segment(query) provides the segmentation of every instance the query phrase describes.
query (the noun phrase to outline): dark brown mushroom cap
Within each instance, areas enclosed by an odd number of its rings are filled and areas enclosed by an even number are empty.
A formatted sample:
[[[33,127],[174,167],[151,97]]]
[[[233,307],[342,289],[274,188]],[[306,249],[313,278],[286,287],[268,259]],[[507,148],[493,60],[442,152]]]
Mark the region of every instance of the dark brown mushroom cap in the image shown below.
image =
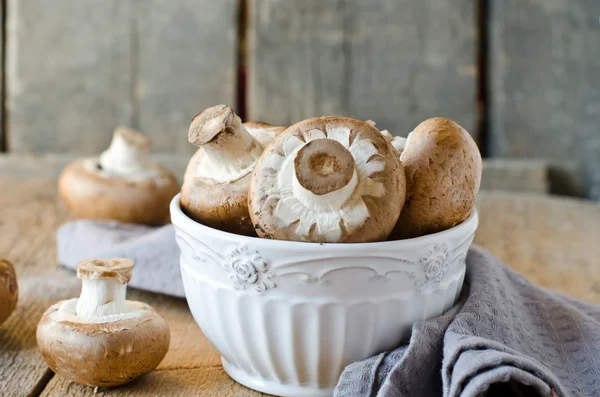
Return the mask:
[[[112,387],[127,383],[142,375],[150,372],[157,367],[167,353],[170,342],[170,332],[167,324],[151,306],[140,302],[126,301],[133,314],[120,320],[101,323],[88,323],[79,321],[75,315],[64,315],[65,305],[72,307],[68,312],[73,312],[76,299],[68,301],[62,301],[50,307],[43,315],[37,329],[37,342],[45,360],[52,371],[66,379],[83,385],[105,387]]]
[[[345,117],[319,117],[305,120],[290,127],[276,137],[259,158],[252,174],[249,193],[249,209],[252,220],[259,236],[265,238],[319,242],[363,242],[384,240],[390,233],[400,213],[405,197],[405,179],[401,164],[393,148],[377,129],[365,122]],[[356,171],[357,185],[341,209],[328,209],[326,204],[318,210],[301,203],[292,192],[297,156],[306,146],[309,150],[306,162],[300,158],[299,163],[309,166],[314,161],[307,174],[318,175],[320,169],[329,169],[325,174],[336,175],[333,184],[337,186],[348,180],[349,173],[334,169],[340,165],[347,166],[349,162],[345,152],[351,153]],[[302,184],[315,196],[321,195],[324,200],[340,190],[331,191],[327,177],[321,179],[306,177]],[[308,168],[301,168],[301,175]],[[333,219],[340,221],[335,225]]]
[[[153,166],[156,176],[138,180],[127,179],[103,174],[101,169],[93,159],[82,159],[72,163],[63,170],[59,180],[59,194],[75,218],[116,220],[120,222],[153,225],[161,225],[167,223],[169,219],[169,201],[179,192],[179,185],[173,173],[157,165]]]
[[[482,170],[482,159],[477,145],[465,129],[450,119],[442,118],[431,118],[418,125],[408,138],[407,144],[400,158],[405,170],[407,186],[407,195],[405,205],[391,238],[411,238],[446,230],[466,220],[471,214],[480,185]]]
[[[16,306],[18,298],[18,288],[17,277],[12,263],[6,259],[0,257],[0,324],[2,324],[11,314],[14,310]]]
[[[83,280],[106,279],[116,279],[119,283],[124,284],[128,283],[130,281],[134,264],[134,260],[123,258],[114,258],[105,260],[97,259],[83,260],[76,265],[77,271],[77,278]]]
[[[216,184],[211,181],[196,177],[196,164],[203,151],[200,147],[192,157],[186,170],[180,198],[182,210],[191,218],[198,222],[210,227],[232,233],[250,236],[256,236],[248,212],[247,197],[250,174],[233,182],[225,184]]]

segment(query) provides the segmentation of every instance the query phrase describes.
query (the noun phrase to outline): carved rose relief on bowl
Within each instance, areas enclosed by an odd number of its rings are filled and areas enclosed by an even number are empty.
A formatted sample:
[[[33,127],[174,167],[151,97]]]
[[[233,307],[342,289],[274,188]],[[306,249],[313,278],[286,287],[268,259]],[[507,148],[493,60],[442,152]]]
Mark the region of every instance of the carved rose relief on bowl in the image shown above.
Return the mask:
[[[445,279],[450,270],[460,266],[465,261],[466,249],[465,244],[471,244],[469,240],[450,246],[446,241],[439,241],[423,248],[421,253],[402,258],[397,253],[365,258],[356,265],[347,265],[340,262],[340,258],[326,256],[300,261],[288,257],[286,263],[280,263],[274,268],[261,254],[258,250],[243,244],[239,244],[227,250],[223,255],[199,240],[178,231],[178,239],[183,250],[190,251],[194,259],[202,263],[214,265],[224,270],[231,284],[235,289],[262,293],[277,287],[275,280],[282,277],[297,277],[300,282],[326,288],[338,274],[350,271],[366,271],[363,273],[356,273],[356,277],[364,277],[368,283],[387,283],[389,274],[402,273],[412,280],[415,290],[419,292],[438,287]],[[392,265],[385,269],[380,266],[376,269],[368,265],[372,261],[380,262],[385,260]],[[193,243],[187,239],[193,239]]]

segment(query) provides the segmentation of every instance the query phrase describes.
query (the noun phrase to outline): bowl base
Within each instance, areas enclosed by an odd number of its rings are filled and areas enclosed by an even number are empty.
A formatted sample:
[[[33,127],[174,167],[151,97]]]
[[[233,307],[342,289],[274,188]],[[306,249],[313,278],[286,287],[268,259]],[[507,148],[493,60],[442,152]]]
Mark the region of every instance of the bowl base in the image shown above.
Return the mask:
[[[260,392],[278,396],[291,397],[331,397],[333,394],[333,388],[319,388],[304,386],[285,384],[270,380],[266,380],[260,377],[254,375],[250,375],[234,365],[230,363],[223,357],[221,357],[222,364],[224,370],[232,379],[246,387]]]

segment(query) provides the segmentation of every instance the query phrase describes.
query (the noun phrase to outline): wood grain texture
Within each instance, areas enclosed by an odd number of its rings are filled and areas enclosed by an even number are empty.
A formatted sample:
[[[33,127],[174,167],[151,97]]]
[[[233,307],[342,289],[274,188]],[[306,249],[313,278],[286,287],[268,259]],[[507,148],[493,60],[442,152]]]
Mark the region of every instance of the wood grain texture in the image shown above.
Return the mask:
[[[218,353],[211,346],[195,323],[184,300],[135,290],[128,291],[128,299],[144,301],[154,306],[170,325],[172,336],[171,347],[165,359],[156,371],[128,385],[112,389],[100,389],[96,394],[93,388],[76,385],[57,376],[51,377],[35,344],[35,328],[44,310],[53,302],[78,295],[79,283],[74,274],[56,266],[54,234],[57,227],[70,218],[57,198],[55,179],[25,179],[0,177],[0,254],[15,262],[21,293],[16,312],[0,329],[0,395],[14,397],[35,395],[52,396],[105,396],[118,397],[141,396],[261,396],[233,382],[221,369]],[[517,271],[539,284],[557,290],[600,305],[600,272],[597,267],[600,248],[596,241],[600,231],[600,207],[588,201],[553,198],[539,195],[482,192],[478,201],[481,222],[475,240]]]
[[[579,158],[581,168],[575,169],[572,175],[577,176],[587,171],[590,176],[597,175],[594,181],[587,181],[588,187],[594,182],[600,190],[600,133],[598,127],[598,119],[600,115],[600,3],[596,0],[491,0],[489,14],[489,71],[490,117],[489,153],[493,156],[535,158],[545,158],[559,164]]]
[[[416,1],[406,0],[371,1],[367,0],[296,1],[284,0],[250,0],[249,39],[250,43],[249,100],[250,118],[282,125],[296,122],[308,117],[323,115],[342,115],[375,120],[380,128],[404,136],[423,120],[435,116],[451,117],[475,135],[477,70],[476,63],[476,3],[470,0],[445,1],[441,0]]]
[[[600,235],[600,206],[588,200],[502,192],[480,192],[477,205],[480,213],[480,223],[474,242],[484,247],[514,269],[535,283],[595,304],[600,304],[600,269],[598,261],[600,254],[600,245],[597,240]]]
[[[48,2],[32,0],[8,0],[7,21],[7,141],[9,150],[19,152],[63,152],[74,151],[91,152],[106,147],[110,141],[115,124],[130,124],[132,120],[132,50],[130,37],[132,12],[131,1],[108,0],[99,5],[95,0],[59,0]]]
[[[99,389],[96,394],[93,388],[85,387],[63,381],[56,377],[51,380],[47,387],[41,395],[43,397],[61,397],[65,396],[76,397],[143,397],[169,397],[174,396],[197,397],[259,397],[268,395],[256,392],[239,385],[226,375],[220,367],[205,367],[186,370],[179,369],[169,370],[158,370],[128,385],[115,389]]]
[[[193,116],[204,108],[221,102],[235,104],[237,0],[210,1],[174,0],[123,1],[109,0],[99,3],[92,0],[59,0],[48,2],[29,0],[8,0],[7,103],[8,148],[13,152],[93,153],[104,149],[110,141],[114,126],[122,124],[138,128],[153,139],[153,151],[193,153],[194,147],[187,142],[187,129]]]
[[[221,103],[235,106],[236,80],[237,0],[177,0],[173,1],[157,0],[147,0],[137,3],[138,73],[135,89],[136,98],[139,102],[139,128],[151,137],[156,148],[161,151],[193,153],[196,148],[187,142],[187,132],[191,119],[204,108]]]
[[[10,397],[29,396],[32,391],[39,389],[48,378],[49,371],[36,345],[35,332],[39,319],[46,308],[56,301],[72,296],[78,292],[78,284],[70,277],[68,272],[58,268],[55,262],[54,236],[53,232],[67,216],[55,193],[55,180],[32,180],[24,182],[14,178],[0,178],[0,188],[4,192],[0,197],[0,255],[9,259],[15,264],[19,286],[19,298],[16,309],[8,320],[0,326],[0,395]]]

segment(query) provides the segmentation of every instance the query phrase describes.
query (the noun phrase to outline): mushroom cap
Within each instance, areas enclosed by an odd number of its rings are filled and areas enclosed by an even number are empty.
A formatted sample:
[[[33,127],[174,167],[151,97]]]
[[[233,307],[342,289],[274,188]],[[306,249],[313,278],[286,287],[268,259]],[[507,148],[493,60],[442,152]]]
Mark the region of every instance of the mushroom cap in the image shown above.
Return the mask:
[[[94,259],[82,261],[76,264],[77,272],[77,278],[82,280],[105,279],[116,279],[119,283],[124,284],[128,283],[131,278],[133,268],[135,263],[134,260],[125,258],[112,258],[114,259],[102,260]]]
[[[200,147],[192,157],[185,171],[184,182],[181,191],[181,205],[184,212],[191,218],[198,222],[213,228],[232,233],[250,236],[256,236],[248,211],[248,202],[247,197],[250,178],[249,174],[233,182],[222,184],[216,183],[196,177],[196,166],[198,159],[204,150]]]
[[[103,174],[96,157],[74,161],[64,169],[59,179],[59,194],[75,218],[100,219],[116,220],[121,222],[152,225],[161,225],[167,223],[169,219],[169,201],[179,192],[179,185],[174,174],[166,169],[157,165],[152,165],[158,174],[153,177],[137,180],[127,179]]]
[[[18,287],[16,274],[12,263],[6,259],[0,257],[0,324],[2,324],[11,314],[14,310],[16,306],[18,298]]]
[[[406,202],[391,238],[411,238],[446,230],[466,220],[472,212],[480,185],[482,170],[482,160],[478,147],[467,131],[454,121],[444,118],[431,118],[418,125],[408,138],[406,146],[400,157],[406,174],[407,190]]]
[[[155,369],[167,353],[170,342],[170,331],[168,325],[152,307],[141,302],[126,301],[132,311],[121,315],[122,319],[115,321],[96,323],[80,321],[75,314],[76,298],[59,302],[51,306],[42,316],[37,329],[37,342],[47,364],[54,372],[71,381],[88,386],[109,387],[121,385]]]
[[[236,115],[234,111],[227,105],[221,104],[205,109],[199,113],[192,119],[188,132],[188,140],[192,145],[200,146],[217,139],[221,132],[225,132],[232,133],[231,129]]]
[[[402,166],[393,148],[375,127],[363,121],[344,117],[314,117],[300,122],[288,128],[276,137],[259,158],[252,174],[249,192],[249,212],[259,237],[286,240],[318,242],[364,242],[384,240],[392,230],[403,206],[405,194],[405,178]],[[320,203],[318,208],[299,200],[292,192],[293,179],[309,192],[308,196],[322,203],[330,199],[338,200],[334,195],[353,183],[357,186],[350,189],[341,208],[334,208]],[[348,167],[354,165],[352,174],[348,172]],[[343,189],[335,190],[346,183]]]

